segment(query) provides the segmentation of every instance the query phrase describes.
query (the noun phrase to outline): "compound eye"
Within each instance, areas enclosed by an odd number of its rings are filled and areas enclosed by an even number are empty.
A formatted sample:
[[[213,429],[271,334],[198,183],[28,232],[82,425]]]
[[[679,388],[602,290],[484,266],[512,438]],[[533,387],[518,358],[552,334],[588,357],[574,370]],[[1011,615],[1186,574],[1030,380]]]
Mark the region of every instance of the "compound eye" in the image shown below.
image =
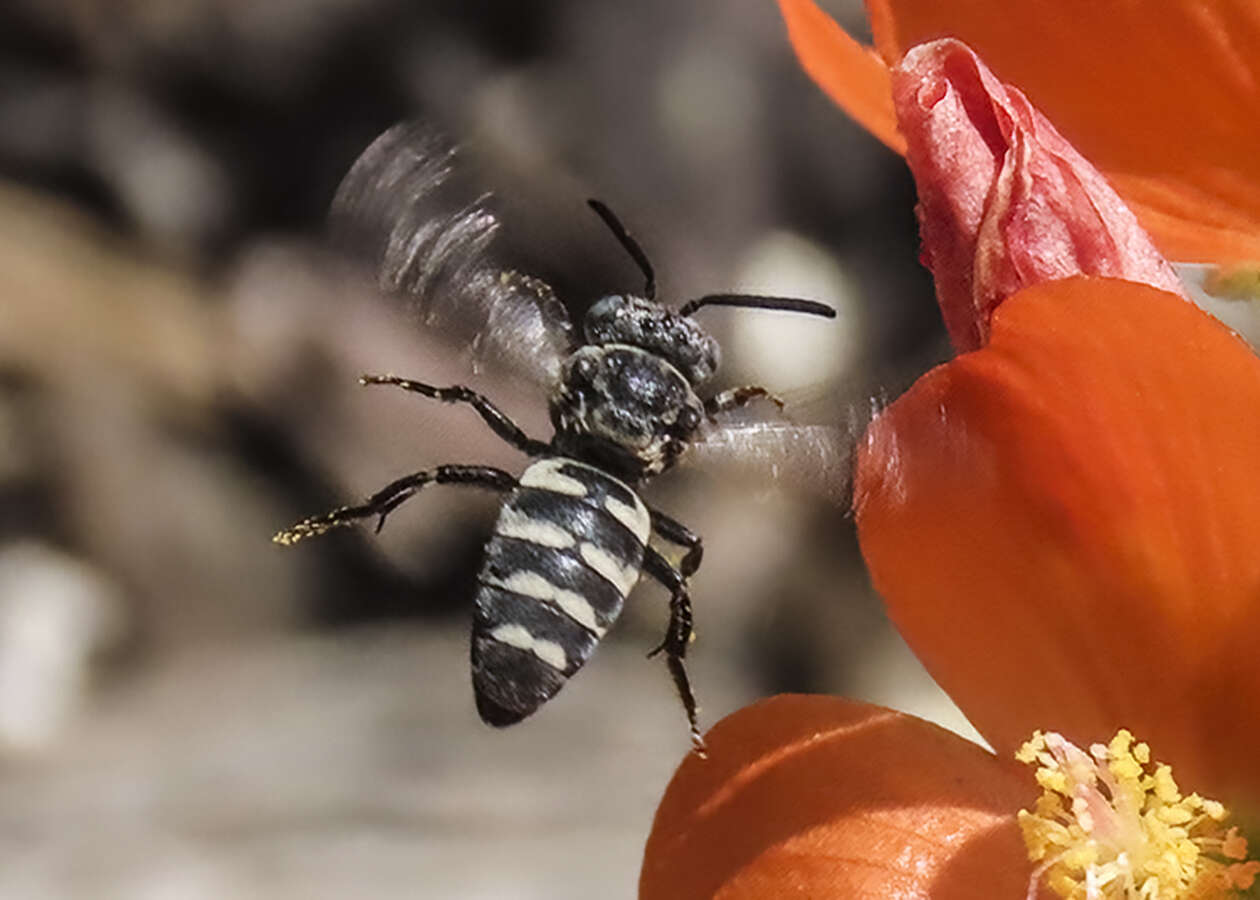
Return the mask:
[[[699,426],[701,419],[700,413],[695,409],[691,407],[686,407],[680,413],[677,421],[681,429],[685,432],[692,432]]]

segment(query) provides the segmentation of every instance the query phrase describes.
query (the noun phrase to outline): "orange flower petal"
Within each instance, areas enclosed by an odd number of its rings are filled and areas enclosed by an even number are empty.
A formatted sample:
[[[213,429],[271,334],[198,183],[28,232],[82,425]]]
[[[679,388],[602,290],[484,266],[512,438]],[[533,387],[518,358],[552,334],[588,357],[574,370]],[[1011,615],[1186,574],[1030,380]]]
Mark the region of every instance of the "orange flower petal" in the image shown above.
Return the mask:
[[[709,759],[689,756],[677,771],[662,800],[646,848],[640,887],[641,900],[692,900],[800,897],[843,900],[905,898],[1023,898],[1032,872],[1013,815],[1037,793],[1030,780],[979,747],[929,723],[889,710],[825,696],[782,696],[757,703],[721,721],[708,735]]]
[[[1185,261],[1246,262],[1260,259],[1260,5],[1240,0],[1170,0],[1155,6],[1118,0],[952,0],[867,0],[876,48],[888,64],[894,64],[912,45],[942,37],[958,37],[976,50],[1002,81],[1017,85],[1078,149],[1112,180],[1166,256]],[[872,102],[870,85],[856,79],[851,85],[835,75],[825,79],[827,46],[841,43],[824,32],[836,26],[808,0],[780,0],[786,18],[789,6],[803,33],[792,37],[805,68],[841,106]],[[861,51],[845,50],[846,58]]]
[[[1034,728],[1053,728],[1080,745],[1106,739],[1122,726],[1142,735],[1196,789],[1234,801],[1260,799],[1260,772],[1254,757],[1260,731],[1260,556],[1260,360],[1232,332],[1182,299],[1147,286],[1096,278],[1077,278],[1030,287],[1004,302],[993,315],[990,345],[932,370],[874,421],[859,454],[854,492],[860,542],[876,586],[902,633],[925,664],[1000,754],[1010,753]]]
[[[813,80],[839,105],[864,127],[897,153],[905,154],[905,142],[898,132],[892,104],[888,66],[874,53],[856,42],[835,22],[809,0],[778,0],[792,44],[803,67]]]
[[[1246,199],[1256,184],[1243,181],[1252,176],[1245,172],[1221,173],[1223,192],[1241,200],[1236,202],[1207,190],[1176,174],[1123,172],[1112,169],[1108,172],[1110,179],[1167,257],[1174,260],[1215,262],[1222,264],[1248,263],[1260,260],[1260,205]]]

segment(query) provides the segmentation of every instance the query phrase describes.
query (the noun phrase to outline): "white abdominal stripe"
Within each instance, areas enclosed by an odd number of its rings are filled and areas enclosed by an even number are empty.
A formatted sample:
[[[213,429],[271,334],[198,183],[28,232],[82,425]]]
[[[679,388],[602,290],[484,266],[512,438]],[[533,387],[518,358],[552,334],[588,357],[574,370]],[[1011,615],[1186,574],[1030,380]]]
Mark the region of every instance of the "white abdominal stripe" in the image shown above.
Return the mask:
[[[554,457],[541,460],[529,466],[522,475],[519,481],[520,487],[529,487],[569,496],[582,497],[588,495],[588,486],[584,480],[573,476],[571,468],[576,467],[598,472],[591,467],[560,457]]]
[[[612,496],[605,496],[604,501],[604,509],[634,534],[641,543],[646,543],[650,533],[650,515],[638,496],[634,495],[634,504],[626,504]]]
[[[595,467],[562,457],[553,457],[540,460],[530,465],[518,481],[521,488],[528,488],[565,497],[585,498],[589,507],[601,508],[624,526],[642,543],[647,542],[650,531],[650,515],[642,501],[634,491],[618,479]]]
[[[579,553],[583,561],[593,570],[603,577],[616,588],[624,600],[636,584],[640,573],[640,565],[619,560],[614,554],[592,543],[584,542],[579,546]]]
[[[563,526],[540,518],[536,518],[512,506],[505,506],[502,510],[495,528],[495,534],[504,537],[513,538],[546,547],[561,549],[574,546],[577,540],[573,534]]]
[[[516,595],[540,601],[555,607],[566,616],[598,637],[602,637],[607,629],[599,623],[591,603],[580,594],[554,585],[539,573],[528,571],[518,571],[502,579],[487,579],[482,582],[488,586],[495,587]]]
[[[477,648],[486,641],[505,645],[523,652],[544,668],[564,677],[572,675],[589,657],[598,643],[600,634],[581,624],[556,604],[538,599],[483,581],[476,594],[473,632],[475,656]],[[501,666],[494,674],[495,678],[525,687],[549,675],[528,665],[516,664],[508,667]],[[570,607],[572,611],[584,616],[590,613]]]
[[[562,673],[567,667],[567,660],[563,647],[557,642],[534,637],[525,627],[518,624],[505,624],[497,627],[490,632],[489,637],[499,642],[531,653],[541,661]]]
[[[566,678],[581,666],[619,615],[625,599],[638,580],[650,527],[650,516],[644,504],[628,486],[599,469],[565,458],[546,458],[529,466],[504,502],[479,575],[474,622],[474,646],[483,646],[487,640],[516,650]],[[516,689],[532,695],[533,680],[548,677],[522,662],[501,664],[493,677],[514,682]]]

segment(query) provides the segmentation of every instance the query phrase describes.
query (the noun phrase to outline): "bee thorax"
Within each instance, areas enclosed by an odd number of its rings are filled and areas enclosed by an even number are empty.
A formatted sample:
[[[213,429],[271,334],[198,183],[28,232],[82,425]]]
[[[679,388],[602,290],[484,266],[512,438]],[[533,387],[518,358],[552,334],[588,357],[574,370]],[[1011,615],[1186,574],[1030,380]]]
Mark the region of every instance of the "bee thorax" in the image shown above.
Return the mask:
[[[615,344],[581,347],[566,360],[559,383],[551,399],[552,422],[556,425],[556,449],[585,458],[589,456],[632,480],[656,474],[669,468],[704,419],[704,406],[685,377],[667,360],[637,347]]]

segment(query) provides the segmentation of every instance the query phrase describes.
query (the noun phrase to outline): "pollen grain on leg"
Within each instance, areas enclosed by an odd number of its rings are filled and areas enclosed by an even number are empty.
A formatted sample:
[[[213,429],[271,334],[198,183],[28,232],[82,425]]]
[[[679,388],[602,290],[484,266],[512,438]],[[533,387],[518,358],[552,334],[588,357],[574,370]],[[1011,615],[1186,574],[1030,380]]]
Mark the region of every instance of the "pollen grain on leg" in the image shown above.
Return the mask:
[[[286,546],[290,546],[308,538],[319,536],[335,528],[351,524],[352,520],[341,515],[350,508],[346,507],[319,516],[311,517],[298,523],[292,527],[276,533],[272,538],[272,542]]]
[[[1043,792],[1032,811],[1020,811],[1019,822],[1031,860],[1041,863],[1035,872],[1060,896],[1074,900],[1202,900],[1228,897],[1251,886],[1260,870],[1260,862],[1246,860],[1247,844],[1236,828],[1225,828],[1228,812],[1221,803],[1192,794],[1182,796],[1169,766],[1152,762],[1149,747],[1121,729],[1108,745],[1094,744],[1086,753],[1056,733],[1036,733],[1015,755],[1020,761],[1037,766],[1036,779]],[[1030,885],[1029,896],[1036,896],[1036,883]]]

